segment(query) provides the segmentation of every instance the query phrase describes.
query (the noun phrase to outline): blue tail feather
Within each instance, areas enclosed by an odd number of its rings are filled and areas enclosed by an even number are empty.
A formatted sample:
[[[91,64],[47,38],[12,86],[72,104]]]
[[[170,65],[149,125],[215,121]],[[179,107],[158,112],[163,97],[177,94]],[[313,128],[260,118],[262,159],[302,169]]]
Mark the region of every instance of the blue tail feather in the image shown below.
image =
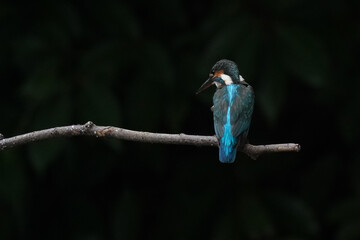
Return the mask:
[[[222,145],[220,144],[219,154],[219,158],[220,162],[225,163],[233,163],[235,161],[237,149],[236,150],[236,145],[234,146],[230,146]]]
[[[235,160],[236,156],[238,139],[237,138],[232,136],[230,131],[231,127],[229,121],[225,124],[225,128],[224,135],[220,140],[219,160],[223,163],[233,163]]]

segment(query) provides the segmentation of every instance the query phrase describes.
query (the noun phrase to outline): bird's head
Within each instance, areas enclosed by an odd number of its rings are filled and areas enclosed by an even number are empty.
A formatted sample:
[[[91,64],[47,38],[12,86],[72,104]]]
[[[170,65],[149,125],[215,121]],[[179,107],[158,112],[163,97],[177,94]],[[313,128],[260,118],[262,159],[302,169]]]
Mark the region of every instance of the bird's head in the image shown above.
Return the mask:
[[[239,76],[239,71],[237,66],[235,62],[225,59],[223,59],[215,63],[210,72],[209,77],[199,89],[198,88],[197,94],[201,92],[212,85],[215,84],[217,88],[221,88],[226,85],[242,83],[240,82],[244,81],[244,80],[240,74]]]

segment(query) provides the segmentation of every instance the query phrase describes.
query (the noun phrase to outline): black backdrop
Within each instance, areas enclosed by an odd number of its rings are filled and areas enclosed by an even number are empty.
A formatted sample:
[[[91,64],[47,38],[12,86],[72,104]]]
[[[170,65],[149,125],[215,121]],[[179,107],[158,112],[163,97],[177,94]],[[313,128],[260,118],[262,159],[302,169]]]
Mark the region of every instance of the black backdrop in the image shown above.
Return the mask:
[[[214,88],[199,95],[193,94],[207,77],[211,67],[218,59],[227,58],[238,63],[242,76],[254,87],[256,96],[255,110],[249,138],[253,144],[296,142],[302,145],[302,152],[263,155],[256,162],[239,153],[234,165],[219,164],[217,148],[160,145],[83,137],[51,140],[0,152],[0,239],[7,239],[293,239],[360,239],[360,154],[358,150],[360,113],[359,53],[360,25],[358,1],[210,1],[170,1],[61,1],[9,1],[0,3],[0,132],[7,137],[44,128],[81,123],[91,120],[99,125],[113,125],[130,129],[158,132],[213,135],[211,104]]]

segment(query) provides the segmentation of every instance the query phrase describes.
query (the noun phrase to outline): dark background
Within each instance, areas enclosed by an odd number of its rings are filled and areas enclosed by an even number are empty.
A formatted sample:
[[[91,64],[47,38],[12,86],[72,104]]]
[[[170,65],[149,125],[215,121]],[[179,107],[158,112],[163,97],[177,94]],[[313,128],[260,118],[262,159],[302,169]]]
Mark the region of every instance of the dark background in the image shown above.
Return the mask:
[[[0,239],[275,239],[290,240],[313,239],[360,239],[360,158],[359,145],[360,99],[359,50],[360,32],[359,1],[264,1],[144,1],[42,1],[0,1],[0,132],[6,137],[56,126],[85,123],[88,119],[99,125],[111,125],[143,131],[213,135],[211,106],[214,88],[196,96],[195,91],[205,81],[212,66],[218,59],[227,58],[236,61],[242,75],[254,88],[256,95],[255,111],[249,137],[252,144],[296,142],[302,145],[301,153],[282,153],[263,155],[255,162],[240,152],[235,163],[227,165],[219,163],[217,148],[204,147],[161,145],[82,137],[49,140],[0,152]]]

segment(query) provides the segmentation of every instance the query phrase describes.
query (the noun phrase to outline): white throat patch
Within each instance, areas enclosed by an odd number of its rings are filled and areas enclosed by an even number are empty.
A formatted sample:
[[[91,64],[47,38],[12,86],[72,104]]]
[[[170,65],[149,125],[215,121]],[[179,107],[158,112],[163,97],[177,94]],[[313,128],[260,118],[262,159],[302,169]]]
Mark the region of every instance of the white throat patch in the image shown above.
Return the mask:
[[[245,81],[245,80],[240,74],[239,77],[240,81]]]
[[[221,78],[225,83],[227,85],[233,84],[232,78],[228,75],[226,74],[221,74],[220,76]]]

